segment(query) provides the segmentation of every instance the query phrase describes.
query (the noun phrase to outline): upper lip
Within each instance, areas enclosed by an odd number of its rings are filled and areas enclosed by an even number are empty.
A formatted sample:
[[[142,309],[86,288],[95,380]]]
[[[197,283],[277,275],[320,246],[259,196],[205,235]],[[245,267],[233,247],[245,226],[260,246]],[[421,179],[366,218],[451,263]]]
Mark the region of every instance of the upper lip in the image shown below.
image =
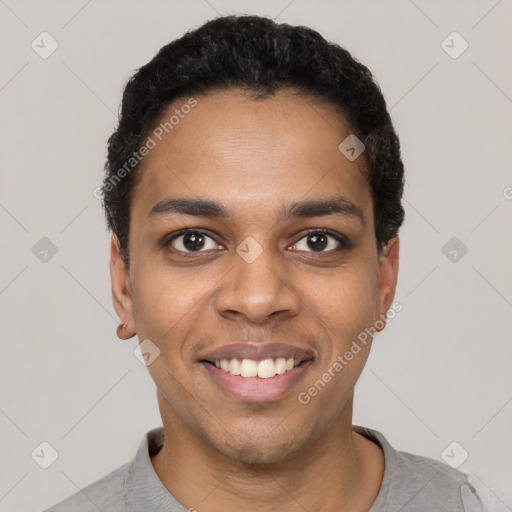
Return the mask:
[[[287,359],[292,358],[302,361],[315,358],[313,351],[309,349],[305,349],[281,343],[256,343],[247,342],[223,346],[206,353],[198,360],[212,362],[224,359],[231,359],[235,358],[242,359],[261,360],[271,358],[283,358]]]

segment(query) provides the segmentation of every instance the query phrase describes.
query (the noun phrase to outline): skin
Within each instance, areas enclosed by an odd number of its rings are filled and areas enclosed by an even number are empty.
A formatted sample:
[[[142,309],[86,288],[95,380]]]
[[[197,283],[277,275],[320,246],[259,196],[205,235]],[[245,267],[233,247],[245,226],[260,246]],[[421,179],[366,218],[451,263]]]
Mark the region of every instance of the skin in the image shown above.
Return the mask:
[[[117,334],[125,340],[137,334],[140,341],[150,339],[162,352],[148,368],[155,383],[166,439],[163,449],[151,459],[154,469],[165,487],[185,506],[203,512],[260,511],[272,503],[274,509],[284,511],[368,511],[380,490],[385,460],[380,447],[352,430],[353,389],[369,355],[370,342],[305,406],[296,399],[326,372],[366,327],[372,326],[390,309],[397,284],[399,241],[394,236],[378,255],[375,236],[371,192],[364,175],[364,158],[349,161],[337,147],[352,132],[344,117],[333,105],[286,90],[257,103],[234,89],[197,97],[198,105],[143,159],[140,180],[133,195],[130,218],[129,269],[121,259],[117,236],[112,236],[110,265],[114,305],[123,325]],[[291,392],[272,402],[250,403],[229,397],[212,379],[197,359],[206,350],[250,339],[258,342],[280,342],[311,349],[316,359]],[[280,210],[293,201],[328,199],[335,193],[343,196],[360,208],[365,222],[354,215],[327,215],[276,221]],[[154,205],[165,198],[198,198],[216,201],[232,211],[232,217],[220,219],[172,213],[148,216]],[[184,227],[209,231],[199,252],[181,236],[166,247],[160,242]],[[313,228],[325,228],[347,236],[351,245],[346,249],[329,235],[322,250],[307,234]],[[260,257],[248,264],[235,250],[250,235],[263,248]],[[166,119],[187,99],[174,102],[162,118]]]

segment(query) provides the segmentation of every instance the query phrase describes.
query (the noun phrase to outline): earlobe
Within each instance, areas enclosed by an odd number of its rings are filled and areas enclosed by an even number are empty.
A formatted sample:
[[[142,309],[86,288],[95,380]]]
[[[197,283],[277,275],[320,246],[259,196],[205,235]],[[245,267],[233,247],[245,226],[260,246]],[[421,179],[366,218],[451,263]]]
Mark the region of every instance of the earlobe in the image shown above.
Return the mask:
[[[120,254],[120,243],[118,237],[114,234],[111,238],[110,269],[112,292],[113,305],[121,321],[117,329],[117,336],[121,339],[126,340],[131,338],[136,335],[133,319],[133,304],[130,287],[130,281],[128,269]]]
[[[130,329],[129,328],[129,324],[127,323],[122,323],[118,325],[116,332],[119,339],[126,340],[131,338],[135,335],[135,331]]]
[[[398,276],[399,262],[399,240],[398,236],[393,236],[383,248],[379,260],[378,304],[378,315],[380,320],[379,324],[385,324],[377,331],[381,331],[385,327],[386,317],[395,295]]]

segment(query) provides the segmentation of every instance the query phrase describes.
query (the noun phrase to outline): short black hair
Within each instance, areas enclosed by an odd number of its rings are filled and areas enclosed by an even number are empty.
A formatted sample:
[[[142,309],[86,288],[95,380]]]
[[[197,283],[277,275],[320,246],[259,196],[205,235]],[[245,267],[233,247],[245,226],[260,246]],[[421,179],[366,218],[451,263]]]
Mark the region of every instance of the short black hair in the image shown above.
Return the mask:
[[[365,144],[364,157],[367,180],[371,189],[373,204],[376,242],[379,251],[397,233],[404,219],[404,212],[401,202],[404,185],[404,172],[399,143],[381,91],[370,71],[336,43],[329,42],[311,28],[280,23],[264,17],[245,16],[222,16],[209,21],[161,48],[151,61],[137,70],[125,85],[117,128],[108,140],[108,153],[101,195],[108,227],[119,238],[122,259],[129,265],[128,242],[131,198],[136,185],[140,159],[138,150],[170,103],[179,98],[229,89],[242,89],[256,101],[263,100],[281,90],[290,89],[327,101],[340,109],[346,117],[351,131]]]

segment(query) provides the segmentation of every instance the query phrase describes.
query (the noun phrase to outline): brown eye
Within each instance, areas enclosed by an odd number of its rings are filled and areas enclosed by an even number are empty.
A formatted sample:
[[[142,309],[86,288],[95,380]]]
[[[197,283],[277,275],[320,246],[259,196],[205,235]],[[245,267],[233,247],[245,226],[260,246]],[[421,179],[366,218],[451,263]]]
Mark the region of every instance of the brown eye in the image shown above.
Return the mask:
[[[299,251],[312,252],[328,252],[339,249],[345,248],[347,244],[341,235],[334,234],[325,230],[316,230],[310,232],[292,247]]]
[[[307,236],[308,243],[308,247],[309,247],[316,251],[323,251],[328,244],[328,237],[324,234],[312,234]]]
[[[166,241],[166,246],[170,245],[171,246],[178,251],[185,252],[203,252],[203,250],[209,250],[217,248],[218,244],[209,236],[204,232],[196,230],[187,230],[189,229],[181,231],[167,242]]]

